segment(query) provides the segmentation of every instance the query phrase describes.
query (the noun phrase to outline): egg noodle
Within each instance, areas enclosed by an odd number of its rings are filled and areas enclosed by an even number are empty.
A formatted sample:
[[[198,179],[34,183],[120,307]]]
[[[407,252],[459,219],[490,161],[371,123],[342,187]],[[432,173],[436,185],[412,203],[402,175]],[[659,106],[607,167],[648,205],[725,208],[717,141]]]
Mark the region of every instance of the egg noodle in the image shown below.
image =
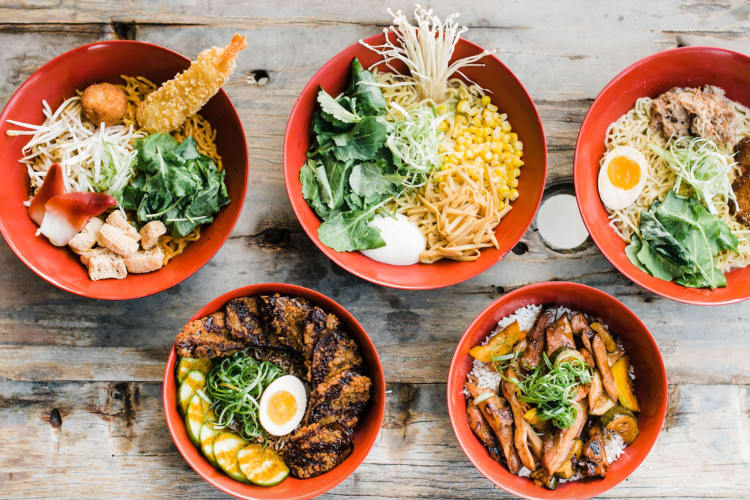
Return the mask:
[[[511,208],[510,202],[518,197],[518,177],[520,173],[523,145],[512,131],[506,114],[501,114],[482,89],[475,85],[468,85],[460,79],[450,79],[448,85],[448,98],[442,104],[420,99],[409,77],[388,72],[379,72],[375,75],[388,105],[392,103],[409,110],[426,103],[437,107],[438,114],[446,117],[439,126],[443,134],[439,148],[443,165],[432,172],[424,186],[405,192],[388,207],[405,215],[417,225],[427,240],[426,250],[420,254],[420,263],[432,263],[444,258],[460,261],[472,261],[478,259],[482,248],[499,247],[494,229]]]
[[[611,211],[609,215],[610,225],[623,240],[629,242],[632,234],[638,230],[641,212],[646,211],[655,200],[663,200],[676,183],[677,176],[669,167],[666,161],[655,153],[648,147],[649,143],[662,147],[666,146],[667,142],[662,133],[650,127],[652,98],[645,97],[637,100],[634,107],[608,127],[605,139],[606,150],[600,161],[600,166],[608,152],[619,146],[632,146],[643,154],[648,162],[647,178],[642,192],[634,203],[624,209]],[[739,240],[738,254],[728,251],[720,251],[717,257],[717,267],[724,272],[750,265],[750,230],[730,214],[730,208],[727,202],[717,197],[712,201],[717,210],[717,217],[727,224]],[[750,110],[736,102],[730,101],[736,116],[737,138],[750,137]],[[722,153],[731,154],[733,149],[726,145],[718,145]],[[730,182],[740,173],[735,169],[730,176]],[[680,194],[687,195],[687,187],[683,186]]]
[[[215,143],[216,131],[205,118],[197,114],[185,120],[172,134],[179,142],[191,136],[195,139],[199,152],[211,158],[216,164],[219,171],[223,168],[222,160]],[[127,126],[131,125],[137,129],[136,116],[136,110],[139,103],[150,93],[159,88],[154,83],[142,76],[130,77],[132,76],[120,75],[125,83],[120,86],[126,94],[128,105],[122,122]],[[165,266],[173,258],[182,253],[189,243],[196,241],[200,238],[201,226],[199,225],[187,236],[179,238],[168,235],[164,235],[159,238],[159,246],[163,249]]]

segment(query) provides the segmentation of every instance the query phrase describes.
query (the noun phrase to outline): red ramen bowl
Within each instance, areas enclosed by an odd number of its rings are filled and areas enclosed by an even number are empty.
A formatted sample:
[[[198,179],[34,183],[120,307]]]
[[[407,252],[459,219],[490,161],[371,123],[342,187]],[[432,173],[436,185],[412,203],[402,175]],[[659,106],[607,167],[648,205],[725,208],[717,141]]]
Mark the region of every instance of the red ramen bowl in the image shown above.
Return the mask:
[[[316,95],[321,86],[334,96],[345,88],[350,78],[350,63],[356,56],[365,68],[381,60],[380,56],[360,44],[354,44],[338,54],[324,65],[307,84],[293,107],[287,128],[284,146],[284,176],[291,205],[304,230],[321,251],[337,264],[351,273],[376,284],[403,289],[430,289],[444,287],[464,281],[483,272],[500,260],[516,245],[530,225],[541,200],[547,171],[547,153],[542,123],[531,97],[513,73],[495,56],[489,55],[479,61],[485,66],[461,69],[468,78],[490,91],[492,100],[509,118],[510,123],[524,145],[523,156],[524,163],[519,180],[519,198],[513,202],[513,208],[495,229],[500,248],[483,249],[478,260],[471,262],[440,261],[434,264],[416,264],[408,266],[394,266],[375,261],[358,252],[338,252],[326,246],[319,240],[317,232],[321,221],[303,198],[299,176],[310,142],[310,122],[316,107]],[[462,39],[455,48],[454,58],[461,58],[482,52],[482,47]],[[386,35],[381,34],[365,40],[372,45],[380,45]],[[389,70],[384,66],[380,66],[381,71]]]
[[[236,481],[209,463],[188,436],[184,420],[177,408],[177,387],[175,373],[177,357],[174,347],[170,351],[165,371],[163,385],[163,403],[167,426],[177,448],[189,465],[204,479],[216,488],[238,498],[251,499],[309,499],[329,491],[349,476],[363,461],[371,449],[379,432],[383,420],[385,404],[385,381],[382,367],[374,345],[362,326],[350,313],[335,301],[313,290],[291,284],[267,283],[246,286],[221,295],[196,312],[190,321],[216,312],[231,299],[243,296],[276,293],[304,298],[340,318],[346,330],[359,347],[367,367],[367,374],[372,380],[371,401],[358,423],[352,438],[354,446],[351,455],[335,468],[319,476],[303,480],[289,477],[277,485],[269,487],[256,486]]]
[[[516,496],[539,499],[577,499],[594,497],[603,493],[627,478],[644,460],[655,443],[665,418],[667,399],[667,381],[665,369],[658,347],[645,325],[623,304],[612,296],[589,286],[567,282],[545,282],[522,287],[499,298],[478,315],[461,337],[450,364],[447,387],[447,398],[450,420],[459,443],[468,458],[482,474],[499,487]],[[642,411],[638,414],[639,436],[609,468],[605,478],[563,483],[554,491],[536,485],[529,479],[515,476],[499,463],[493,460],[469,427],[466,416],[466,402],[463,390],[467,374],[471,371],[473,359],[468,350],[482,341],[493,331],[500,319],[527,305],[558,305],[600,317],[622,341],[636,372],[635,389]]]
[[[131,274],[122,280],[90,281],[86,269],[71,250],[54,246],[44,237],[35,235],[37,227],[29,217],[23,202],[29,198],[29,182],[25,166],[18,161],[28,136],[7,136],[6,131],[17,127],[7,122],[8,119],[34,124],[43,122],[42,99],[46,100],[53,109],[80,90],[95,82],[120,83],[119,75],[141,75],[158,84],[171,78],[189,66],[189,59],[166,48],[138,41],[105,41],[82,46],[64,53],[45,64],[28,78],[11,98],[0,116],[0,168],[3,178],[0,188],[0,230],[9,246],[30,269],[50,283],[64,290],[87,297],[116,300],[136,298],[160,292],[179,283],[200,269],[219,249],[230,234],[241,212],[248,179],[248,157],[244,131],[237,113],[226,93],[222,90],[208,102],[200,112],[217,131],[216,143],[226,171],[226,182],[231,202],[219,212],[213,223],[202,227],[201,239],[188,245],[184,252],[158,271],[146,274]]]
[[[652,292],[672,300],[699,305],[714,305],[738,302],[750,298],[750,267],[733,271],[727,274],[727,287],[712,290],[689,288],[656,278],[639,269],[629,261],[624,251],[626,244],[608,224],[608,214],[599,197],[597,183],[600,160],[605,151],[605,134],[609,125],[633,107],[637,99],[646,96],[654,98],[673,87],[695,87],[713,85],[724,89],[728,98],[750,107],[750,56],[720,48],[702,47],[686,47],[663,51],[640,60],[617,75],[598,95],[583,121],[576,145],[574,161],[575,190],[581,215],[591,237],[602,253],[619,271],[634,282]]]

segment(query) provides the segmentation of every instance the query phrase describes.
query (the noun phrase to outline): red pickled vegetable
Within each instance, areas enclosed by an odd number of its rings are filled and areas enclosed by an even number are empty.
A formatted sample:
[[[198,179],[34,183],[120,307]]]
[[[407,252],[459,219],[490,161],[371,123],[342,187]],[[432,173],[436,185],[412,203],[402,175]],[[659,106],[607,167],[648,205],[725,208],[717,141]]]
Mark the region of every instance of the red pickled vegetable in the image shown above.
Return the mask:
[[[77,192],[57,195],[49,199],[45,206],[45,214],[38,232],[46,236],[54,246],[64,246],[79,232],[83,229],[90,218],[99,215],[107,209],[116,205],[116,200],[112,197],[103,193]]]
[[[59,163],[54,163],[48,170],[46,174],[42,185],[37,193],[32,199],[28,210],[30,218],[38,225],[41,225],[44,217],[46,203],[53,197],[65,193],[65,189],[62,169]]]

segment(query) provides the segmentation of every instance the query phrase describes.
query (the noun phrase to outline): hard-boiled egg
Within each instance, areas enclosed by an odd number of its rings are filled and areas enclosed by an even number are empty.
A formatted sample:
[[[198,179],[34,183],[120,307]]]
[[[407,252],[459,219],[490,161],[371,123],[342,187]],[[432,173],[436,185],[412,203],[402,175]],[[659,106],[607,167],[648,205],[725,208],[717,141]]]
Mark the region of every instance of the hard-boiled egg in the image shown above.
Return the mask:
[[[648,161],[641,152],[630,146],[618,146],[609,152],[605,157],[599,172],[598,183],[598,188],[601,200],[608,209],[613,210],[623,209],[634,203],[642,191],[646,180],[648,169]]]
[[[269,434],[276,436],[281,436],[290,433],[298,426],[302,419],[305,411],[307,398],[305,388],[301,381],[297,377],[290,375],[285,375],[274,381],[266,388],[261,397],[259,412],[260,423]]]
[[[371,224],[380,230],[380,234],[386,245],[382,247],[361,251],[364,255],[374,260],[388,264],[402,266],[411,265],[419,262],[420,253],[425,250],[426,240],[416,224],[412,222],[405,216],[398,213],[395,217],[376,215]]]

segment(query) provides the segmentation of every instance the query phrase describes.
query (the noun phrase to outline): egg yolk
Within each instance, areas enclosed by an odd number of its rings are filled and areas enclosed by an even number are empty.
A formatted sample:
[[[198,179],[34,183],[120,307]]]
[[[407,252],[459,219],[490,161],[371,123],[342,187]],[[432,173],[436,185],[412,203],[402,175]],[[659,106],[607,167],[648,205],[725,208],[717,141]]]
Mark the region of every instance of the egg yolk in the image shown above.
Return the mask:
[[[297,402],[295,398],[290,392],[281,390],[271,395],[268,402],[268,416],[273,423],[279,425],[286,423],[294,416],[297,410]]]
[[[616,156],[609,162],[607,175],[613,186],[625,190],[631,189],[637,185],[640,179],[641,171],[639,164],[628,157],[622,156]]]

